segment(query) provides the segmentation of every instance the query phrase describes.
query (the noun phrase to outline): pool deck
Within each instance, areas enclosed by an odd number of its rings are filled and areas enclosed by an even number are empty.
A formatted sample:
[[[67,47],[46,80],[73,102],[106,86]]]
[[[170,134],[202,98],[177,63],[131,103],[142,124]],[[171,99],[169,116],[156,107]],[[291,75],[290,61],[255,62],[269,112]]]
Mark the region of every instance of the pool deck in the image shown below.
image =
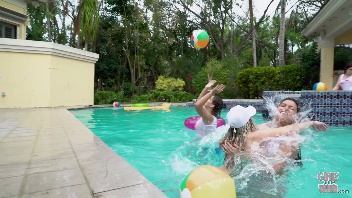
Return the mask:
[[[32,109],[0,109],[0,198],[13,198],[17,197],[34,198],[84,198],[95,197],[103,198],[107,197],[160,198],[167,196],[150,182],[146,178],[112,150],[78,120],[65,108],[34,108]]]

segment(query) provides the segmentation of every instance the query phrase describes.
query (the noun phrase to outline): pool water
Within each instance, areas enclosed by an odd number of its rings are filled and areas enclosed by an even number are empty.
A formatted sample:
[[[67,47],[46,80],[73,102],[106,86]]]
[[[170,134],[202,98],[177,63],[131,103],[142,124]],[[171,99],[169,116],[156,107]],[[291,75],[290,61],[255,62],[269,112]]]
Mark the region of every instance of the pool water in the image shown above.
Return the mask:
[[[194,131],[186,128],[183,123],[186,118],[197,115],[194,108],[172,107],[170,112],[160,111],[131,111],[127,112],[120,108],[100,108],[77,110],[70,111],[76,117],[111,148],[145,176],[149,180],[171,198],[179,197],[179,185],[185,176],[197,166],[205,164],[211,164],[217,166],[221,165],[223,158],[223,153],[219,151],[217,144],[218,139],[215,139],[210,142],[211,146],[198,146],[201,144]],[[351,167],[352,151],[350,142],[352,139],[352,128],[330,127],[328,132],[314,134],[301,146],[302,150],[303,168],[296,168],[288,171],[288,176],[285,178],[287,190],[285,197],[289,198],[298,197],[352,197],[352,172]],[[339,172],[339,178],[336,182],[339,190],[349,190],[350,194],[325,193],[321,194],[318,189],[318,184],[322,184],[322,181],[318,181],[317,176],[318,172]],[[260,114],[256,114],[253,118],[257,124],[265,122]],[[221,117],[226,118],[227,111],[223,111]]]

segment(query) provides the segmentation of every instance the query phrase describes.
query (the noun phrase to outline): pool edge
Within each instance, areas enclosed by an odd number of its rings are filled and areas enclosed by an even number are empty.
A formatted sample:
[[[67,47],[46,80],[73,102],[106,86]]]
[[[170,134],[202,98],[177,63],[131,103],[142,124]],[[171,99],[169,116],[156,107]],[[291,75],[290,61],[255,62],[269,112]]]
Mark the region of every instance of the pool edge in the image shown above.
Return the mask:
[[[111,163],[107,164],[105,168],[109,169],[109,165],[112,170],[106,170],[107,174],[104,180],[105,184],[107,179],[113,180],[107,183],[111,188],[106,190],[104,186],[102,192],[93,192],[94,195],[99,197],[120,196],[118,197],[131,196],[136,197],[140,196],[147,197],[167,197],[164,193],[151,182],[141,174],[141,173],[115,152],[78,119],[70,112],[73,108],[66,108],[67,112],[74,117],[75,120],[83,125],[94,137],[94,143],[99,146],[98,153],[94,153],[94,156],[97,156],[99,163],[101,162],[99,159],[108,159]],[[130,178],[121,182],[123,183],[126,182],[126,184],[121,187],[122,183],[118,183],[115,187],[110,185],[116,183],[115,178],[108,175],[111,174],[116,174],[117,168],[111,167],[114,163],[122,165],[123,169],[121,172],[120,178]],[[92,168],[88,167],[94,162],[85,163],[92,160],[87,160],[86,161],[84,157],[82,162],[80,165],[82,170]],[[131,176],[135,178],[136,181],[134,182],[130,180]],[[93,180],[92,183],[97,184]],[[97,180],[100,180],[99,175]],[[80,162],[79,157],[78,156],[78,161]],[[99,108],[104,108],[102,107],[96,107]]]

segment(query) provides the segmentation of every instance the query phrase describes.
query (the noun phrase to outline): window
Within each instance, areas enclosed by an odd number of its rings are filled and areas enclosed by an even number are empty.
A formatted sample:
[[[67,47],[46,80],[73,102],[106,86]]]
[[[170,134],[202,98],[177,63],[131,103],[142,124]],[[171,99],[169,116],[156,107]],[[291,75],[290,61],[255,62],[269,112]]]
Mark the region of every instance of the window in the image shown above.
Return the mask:
[[[14,25],[3,22],[0,21],[0,38],[9,38],[16,39],[17,37],[17,32],[16,34],[17,27],[18,26]]]

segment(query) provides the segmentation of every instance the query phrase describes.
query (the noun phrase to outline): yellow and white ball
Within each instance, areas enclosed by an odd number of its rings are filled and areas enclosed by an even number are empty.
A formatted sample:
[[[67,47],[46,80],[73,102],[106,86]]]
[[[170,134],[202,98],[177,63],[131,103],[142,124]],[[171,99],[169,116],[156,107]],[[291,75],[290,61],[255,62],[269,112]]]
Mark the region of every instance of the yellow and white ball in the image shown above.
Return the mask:
[[[227,174],[222,171],[218,168],[214,166],[209,165],[205,165],[197,168],[190,172],[182,182],[180,186],[180,197],[183,198],[236,198],[236,193],[234,180]]]

